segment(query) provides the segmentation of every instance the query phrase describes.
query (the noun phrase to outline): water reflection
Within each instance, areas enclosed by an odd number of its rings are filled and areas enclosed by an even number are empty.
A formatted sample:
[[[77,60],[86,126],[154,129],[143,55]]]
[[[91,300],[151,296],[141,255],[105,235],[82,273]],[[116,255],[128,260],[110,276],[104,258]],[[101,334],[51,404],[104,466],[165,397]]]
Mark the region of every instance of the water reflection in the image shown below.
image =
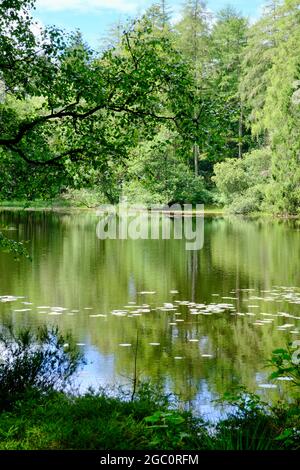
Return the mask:
[[[211,409],[211,401],[234,384],[243,384],[253,390],[267,381],[268,373],[264,366],[273,349],[283,345],[288,338],[299,339],[300,315],[299,226],[297,221],[268,221],[215,217],[205,219],[205,239],[203,248],[200,252],[186,251],[184,240],[99,240],[96,235],[97,215],[92,213],[83,214],[5,211],[0,213],[0,225],[18,229],[9,231],[9,236],[19,240],[27,240],[34,261],[22,260],[16,263],[9,254],[0,253],[0,296],[10,295],[24,297],[12,301],[0,302],[0,314],[3,319],[10,318],[18,325],[52,323],[58,324],[63,330],[71,330],[88,357],[88,365],[78,379],[82,386],[112,383],[129,383],[133,373],[134,353],[137,331],[139,336],[138,363],[138,375],[162,382],[188,402],[202,404],[204,409]],[[275,390],[259,390],[273,397],[286,393],[286,384],[280,383]]]

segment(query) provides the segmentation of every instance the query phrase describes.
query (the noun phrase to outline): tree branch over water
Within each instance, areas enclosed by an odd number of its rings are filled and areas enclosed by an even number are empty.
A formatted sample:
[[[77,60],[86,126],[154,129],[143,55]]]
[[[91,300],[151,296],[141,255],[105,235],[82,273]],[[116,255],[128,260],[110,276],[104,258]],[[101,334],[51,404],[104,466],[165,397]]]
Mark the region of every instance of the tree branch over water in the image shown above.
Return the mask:
[[[173,125],[176,119],[176,113],[162,105],[161,91],[171,80],[174,84],[168,95],[165,91],[165,105],[172,100],[174,93],[179,95],[181,79],[189,74],[185,64],[181,61],[167,38],[157,38],[151,31],[151,25],[146,19],[138,23],[134,23],[124,32],[122,41],[123,53],[112,48],[97,56],[84,42],[79,32],[68,35],[56,28],[44,28],[38,35],[32,32],[34,24],[30,11],[35,2],[16,0],[12,4],[5,1],[0,5],[0,22],[2,49],[0,53],[0,83],[3,87],[2,104],[0,101],[0,147],[16,153],[29,165],[56,165],[58,161],[69,155],[74,156],[90,146],[85,143],[93,140],[96,134],[101,136],[103,126],[107,121],[116,119],[114,125],[123,127],[132,125],[140,119],[147,128],[152,129],[161,121]],[[31,156],[32,149],[45,158]],[[23,103],[27,103],[26,111],[18,112]],[[63,143],[63,152],[58,148]],[[55,145],[56,141],[60,141],[60,145]]]

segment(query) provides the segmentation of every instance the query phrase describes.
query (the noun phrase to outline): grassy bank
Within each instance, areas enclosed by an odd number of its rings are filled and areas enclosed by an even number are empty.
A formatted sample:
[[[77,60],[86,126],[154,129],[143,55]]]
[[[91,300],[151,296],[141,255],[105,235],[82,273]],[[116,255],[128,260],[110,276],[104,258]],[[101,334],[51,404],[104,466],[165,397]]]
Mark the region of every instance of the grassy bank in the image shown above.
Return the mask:
[[[139,449],[188,450],[247,450],[300,449],[300,416],[299,403],[270,405],[262,402],[259,397],[241,388],[233,394],[227,394],[221,402],[230,406],[230,413],[216,424],[207,422],[184,409],[178,397],[169,395],[148,383],[138,383],[133,394],[118,389],[109,394],[102,390],[81,395],[72,392],[72,377],[84,359],[70,335],[62,336],[57,328],[51,329],[44,327],[34,331],[28,329],[16,331],[11,325],[3,325],[0,331],[0,349],[1,353],[0,370],[0,450],[21,449],[25,450],[50,449],[87,449],[110,450]],[[295,386],[299,386],[299,366],[291,364],[292,350],[278,350],[273,356],[271,362],[275,368],[274,378],[290,374]]]
[[[17,200],[9,201],[0,201],[0,209],[7,210],[43,211],[83,211],[96,210],[103,202],[94,203],[86,204],[80,201],[76,201],[60,199],[46,201],[44,200],[28,201]],[[224,208],[219,207],[208,206],[204,208],[204,215],[221,215],[225,214]],[[196,213],[194,210],[191,214]]]
[[[248,404],[244,408],[240,402],[240,408],[235,410],[231,416],[214,426],[169,404],[165,397],[157,395],[151,387],[144,385],[133,402],[121,397],[110,397],[103,392],[74,397],[62,393],[54,392],[45,395],[32,391],[15,403],[11,410],[2,412],[0,416],[0,450],[20,449],[24,450],[47,449],[87,449],[110,450],[138,449],[191,450],[244,450],[299,449],[300,443],[295,429],[296,421],[291,414],[291,409],[282,407],[272,410],[260,406],[248,397]],[[247,401],[244,395],[244,406]]]
[[[67,201],[63,199],[57,199],[53,200],[37,200],[33,201],[17,200],[6,200],[0,201],[0,209],[19,210],[27,210],[31,211],[36,210],[50,211],[61,210],[72,210],[76,209],[85,210],[93,209],[93,207],[88,207],[83,204]]]

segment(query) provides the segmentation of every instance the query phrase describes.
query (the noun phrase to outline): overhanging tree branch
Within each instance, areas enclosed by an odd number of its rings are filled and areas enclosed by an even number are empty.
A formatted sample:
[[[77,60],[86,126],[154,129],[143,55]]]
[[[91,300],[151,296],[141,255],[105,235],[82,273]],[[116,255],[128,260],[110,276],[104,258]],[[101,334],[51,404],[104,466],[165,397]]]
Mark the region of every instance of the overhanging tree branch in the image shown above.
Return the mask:
[[[91,109],[84,113],[78,113],[75,111],[67,110],[72,106],[70,105],[62,110],[43,116],[38,117],[30,122],[26,121],[20,124],[19,129],[14,137],[8,138],[0,139],[0,145],[5,146],[15,145],[19,143],[26,134],[32,130],[37,126],[48,121],[70,117],[77,119],[84,119],[92,115],[103,108],[103,103]],[[74,106],[77,104],[75,102]]]
[[[21,148],[14,145],[10,145],[6,146],[12,151],[15,152],[27,163],[33,166],[44,166],[48,165],[55,166],[62,166],[61,162],[59,161],[68,156],[73,156],[78,155],[83,153],[85,149],[83,148],[79,148],[71,149],[67,151],[57,155],[56,156],[44,161],[34,160],[30,159],[26,154]]]
[[[69,117],[76,119],[83,120],[91,116],[102,109],[106,109],[107,111],[122,112],[133,114],[137,116],[144,117],[148,116],[160,120],[171,120],[175,121],[176,116],[162,116],[150,111],[144,111],[136,109],[132,109],[122,105],[120,106],[109,106],[101,104],[94,107],[83,113],[76,112],[69,109],[72,105],[68,105],[68,107],[58,112],[39,117],[30,122],[26,121],[20,124],[19,129],[14,137],[6,138],[0,138],[0,146],[12,147],[20,143],[24,136],[36,127],[41,124],[59,119],[63,119]]]

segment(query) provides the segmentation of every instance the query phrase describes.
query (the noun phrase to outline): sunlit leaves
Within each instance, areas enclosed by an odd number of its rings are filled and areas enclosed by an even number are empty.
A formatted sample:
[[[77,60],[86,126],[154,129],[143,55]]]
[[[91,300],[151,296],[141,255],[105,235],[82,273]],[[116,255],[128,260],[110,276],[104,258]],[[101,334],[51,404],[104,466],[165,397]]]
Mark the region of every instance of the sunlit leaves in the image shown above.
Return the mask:
[[[12,253],[15,259],[19,259],[21,257],[25,256],[26,258],[30,258],[28,251],[25,246],[24,243],[13,240],[8,238],[0,232],[0,249],[5,252]]]

